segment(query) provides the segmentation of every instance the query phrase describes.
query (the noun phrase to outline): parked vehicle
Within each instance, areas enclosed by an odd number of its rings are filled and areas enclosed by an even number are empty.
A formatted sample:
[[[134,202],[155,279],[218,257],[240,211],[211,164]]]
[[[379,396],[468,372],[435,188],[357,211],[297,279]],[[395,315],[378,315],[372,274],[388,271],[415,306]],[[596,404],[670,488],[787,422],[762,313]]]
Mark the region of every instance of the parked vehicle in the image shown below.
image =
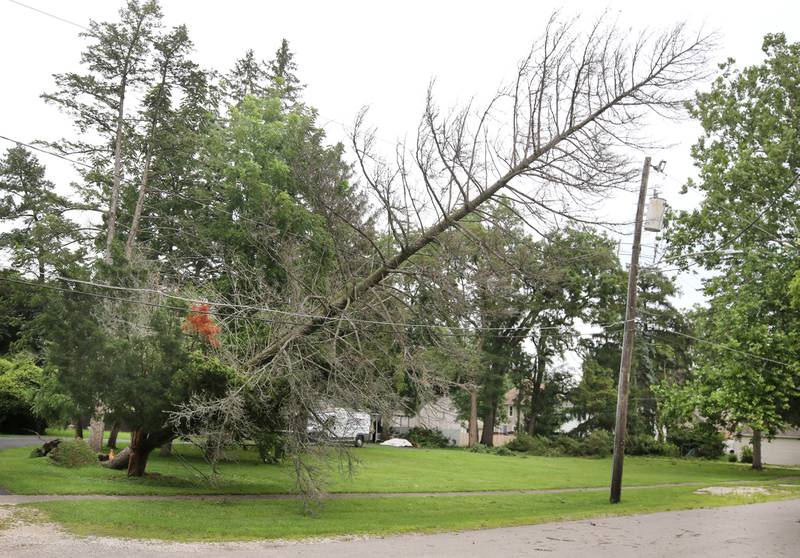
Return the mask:
[[[371,429],[373,421],[370,413],[349,410],[340,408],[318,412],[315,418],[310,420],[307,427],[309,435],[316,438],[342,443],[348,443],[361,448],[367,440],[372,440]]]

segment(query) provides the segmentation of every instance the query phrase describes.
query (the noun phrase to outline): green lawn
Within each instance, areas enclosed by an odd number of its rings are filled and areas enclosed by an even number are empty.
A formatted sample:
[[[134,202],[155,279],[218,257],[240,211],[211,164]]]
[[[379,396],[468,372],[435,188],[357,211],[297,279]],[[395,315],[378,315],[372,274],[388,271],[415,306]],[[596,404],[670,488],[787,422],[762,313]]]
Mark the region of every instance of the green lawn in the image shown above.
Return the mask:
[[[342,535],[440,531],[531,524],[550,521],[740,504],[800,496],[799,486],[793,489],[776,487],[773,495],[729,496],[696,495],[690,487],[624,490],[621,504],[610,506],[606,492],[550,494],[522,494],[451,497],[427,497],[365,498],[330,500],[313,516],[303,515],[301,504],[296,501],[170,501],[135,501],[129,502],[97,501],[50,502],[31,505],[75,534],[190,541],[215,541],[280,538],[285,539]]]
[[[610,475],[610,459],[558,458],[527,456],[509,457],[455,450],[398,449],[373,446],[352,450],[361,463],[353,479],[340,472],[337,459],[331,459],[328,488],[332,492],[429,492],[499,490],[606,486]],[[220,465],[221,477],[215,486],[210,485],[184,463],[209,472],[196,449],[183,445],[176,445],[176,451],[185,456],[164,458],[154,453],[147,468],[151,475],[143,479],[128,479],[123,471],[114,471],[97,466],[69,469],[58,467],[45,458],[29,458],[30,448],[18,448],[0,451],[0,484],[14,494],[256,494],[294,492],[294,479],[289,465],[266,465],[260,462],[255,451],[239,451],[234,454],[236,461]],[[624,479],[626,486],[670,483],[710,483],[732,481],[762,482],[781,476],[800,475],[800,470],[769,468],[759,473],[744,465],[724,462],[659,458],[627,457],[625,463]]]

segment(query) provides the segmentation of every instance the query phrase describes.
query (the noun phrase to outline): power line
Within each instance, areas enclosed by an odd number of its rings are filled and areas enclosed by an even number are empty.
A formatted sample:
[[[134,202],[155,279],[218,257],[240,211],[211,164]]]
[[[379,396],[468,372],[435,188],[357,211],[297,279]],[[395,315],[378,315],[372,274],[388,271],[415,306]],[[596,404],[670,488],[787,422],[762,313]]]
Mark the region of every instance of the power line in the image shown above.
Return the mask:
[[[758,225],[759,220],[799,181],[800,175],[795,174],[794,178],[751,220],[736,233],[728,238],[721,241],[714,249],[687,254],[661,258],[660,261],[674,261],[686,258],[695,260],[693,264],[688,262],[682,266],[677,266],[670,268],[658,268],[656,263],[652,266],[648,266],[649,269],[655,269],[663,273],[675,271],[685,271],[690,268],[705,265],[696,258],[702,255],[709,257],[718,254],[722,249],[736,241],[752,228],[756,228],[778,242],[784,245],[785,241],[775,238],[775,235],[765,230]],[[720,204],[716,204],[712,207],[723,210],[733,217],[738,218],[739,216],[732,211]],[[743,254],[746,252],[735,252],[720,255],[727,257]],[[665,174],[664,175],[677,182],[677,179]],[[751,248],[749,252],[761,252]]]
[[[780,244],[786,244],[786,241],[776,236],[776,234],[766,230],[757,224],[760,219],[769,208],[768,206],[764,211],[755,218],[749,225],[749,227],[756,228]],[[717,204],[710,204],[712,208],[724,211],[729,215],[737,219],[741,216],[735,214],[733,210],[720,203]],[[796,175],[793,181],[789,185],[786,190],[782,191],[777,198],[773,198],[769,205],[769,206],[773,205],[776,201],[790,189],[799,177]],[[667,178],[682,186],[684,186],[683,182],[676,178],[667,174],[662,171],[662,175]],[[704,204],[708,204],[709,201],[707,195],[703,202]],[[687,255],[686,257],[691,257],[691,255]]]
[[[88,168],[94,168],[89,164],[81,161],[75,160],[55,152],[49,151],[33,145],[2,135],[0,135],[0,139],[2,139],[17,145],[21,145],[41,153],[56,157],[74,164],[84,166]]]
[[[85,30],[90,31],[88,27],[54,14],[29,5],[15,0],[8,0],[12,3],[17,5],[39,13],[52,18],[71,25]]]
[[[87,291],[79,291],[42,283],[15,279],[7,277],[0,277],[0,282],[5,282],[23,285],[28,287],[61,292],[65,293],[121,302],[135,305],[139,305],[176,311],[184,314],[188,311],[203,314],[213,315],[225,319],[230,318],[235,320],[258,321],[274,324],[303,326],[306,322],[291,321],[285,318],[268,318],[256,316],[230,316],[211,310],[198,310],[179,306],[118,297]],[[461,336],[467,333],[474,333],[514,328],[462,328],[453,326],[429,324],[417,324],[401,322],[389,322],[362,320],[348,318],[343,321],[355,323],[366,323],[373,326],[418,327],[422,328],[437,329],[436,335],[445,336]],[[598,336],[598,333],[586,333],[565,331],[559,327],[546,327],[537,328],[537,330],[561,330],[563,335],[575,338]],[[114,287],[117,290],[149,291],[167,298],[172,298],[184,301],[192,301],[190,299],[154,290]],[[230,307],[245,306],[196,300],[195,303],[219,307]],[[507,335],[488,335],[492,337],[517,338],[526,338],[529,334],[512,333]],[[598,327],[612,327],[623,322],[596,325]],[[389,333],[396,333],[395,329],[384,328],[380,330]],[[283,312],[289,315],[300,315],[302,314]],[[459,334],[451,330],[462,330]],[[321,318],[336,320],[340,318]],[[265,311],[275,311],[267,309],[261,309]],[[107,285],[95,284],[102,286],[111,287]],[[83,282],[92,285],[92,282]]]
[[[66,282],[118,291],[153,294],[176,299],[192,304],[206,304],[216,307],[272,313],[284,316],[316,320],[339,321],[340,317],[318,315],[288,311],[252,305],[210,301],[198,299],[194,299],[149,288],[124,287],[103,283],[57,276],[56,279]],[[378,320],[371,320],[352,318],[346,318],[347,321],[368,325],[379,325],[414,328],[444,328],[466,332],[503,331],[511,329],[507,327],[483,327],[479,326],[473,327],[449,326],[419,323],[397,322]],[[562,330],[560,326],[543,326],[535,329],[542,330]],[[625,323],[620,321],[606,324],[599,324],[598,327],[606,327]]]
[[[46,11],[23,3],[16,0],[9,0],[10,2],[39,13],[46,16],[71,25],[87,31],[92,31],[89,27],[83,25]],[[352,134],[354,131],[353,127],[335,118],[329,118],[324,115],[316,113],[327,122],[320,124],[323,128],[329,123],[333,123],[341,127],[346,134]],[[374,138],[393,147],[398,147],[398,141],[389,140],[373,134]]]
[[[796,367],[790,364],[765,357],[752,353],[738,349],[710,340],[701,338],[682,332],[665,328],[658,326],[658,329],[647,330],[651,333],[670,333],[700,342],[714,346],[721,349],[741,354],[748,357],[791,368]],[[663,316],[644,309],[637,310],[644,314],[655,317],[661,317]]]
[[[179,192],[166,191],[150,185],[147,190],[169,196],[175,196],[205,209],[225,215],[233,219],[271,229],[280,231],[280,234],[306,242],[311,239],[302,235],[285,230],[281,231],[278,227],[268,223],[247,217],[206,202],[198,200]],[[92,165],[59,154],[0,134],[0,139],[28,147],[44,154],[53,156],[69,162],[89,168],[93,168]],[[553,259],[554,262],[571,261],[585,257],[592,257],[597,255],[596,251],[580,253],[570,257]],[[340,245],[337,249],[352,256],[373,258],[376,254],[367,254]],[[535,247],[544,255],[545,247]],[[562,282],[558,285],[572,284]],[[164,215],[157,218],[169,218]],[[155,216],[148,216],[149,220]]]
[[[751,358],[756,359],[790,368],[796,368],[796,366],[791,364],[761,356],[724,345],[720,343],[701,338],[677,331],[666,329],[652,330],[650,331],[657,331],[668,332],[687,338],[713,346],[717,348],[737,353]]]

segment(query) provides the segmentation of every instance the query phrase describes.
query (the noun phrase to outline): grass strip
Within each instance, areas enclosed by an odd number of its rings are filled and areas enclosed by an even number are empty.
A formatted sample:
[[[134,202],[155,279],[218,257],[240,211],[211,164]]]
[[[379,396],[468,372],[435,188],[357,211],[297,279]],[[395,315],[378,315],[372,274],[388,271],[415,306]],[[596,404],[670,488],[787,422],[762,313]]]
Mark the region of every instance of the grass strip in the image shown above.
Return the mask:
[[[521,494],[450,497],[415,497],[331,500],[324,502],[314,515],[305,514],[302,503],[295,501],[227,501],[223,498],[200,501],[63,501],[28,504],[75,534],[180,541],[236,541],[262,539],[294,539],[351,535],[379,535],[412,532],[430,532],[523,525],[547,522],[754,503],[800,496],[800,486],[786,487],[772,486],[770,494],[712,496],[695,494],[695,487],[680,487],[645,489],[625,489],[621,504],[610,506],[607,493]]]
[[[512,457],[473,453],[461,450],[410,450],[376,447],[352,450],[361,463],[353,477],[342,473],[335,457],[329,460],[328,490],[332,492],[438,492],[569,488],[606,486],[610,475],[610,459],[522,456]],[[15,494],[106,494],[110,495],[241,494],[269,494],[294,492],[294,474],[288,465],[267,465],[260,462],[255,451],[235,451],[230,454],[232,461],[220,464],[221,475],[215,484],[210,484],[175,457],[162,457],[155,451],[147,468],[152,475],[141,479],[128,479],[124,471],[114,471],[94,465],[73,469],[59,468],[47,458],[30,458],[30,448],[15,448],[0,451],[0,485]],[[626,486],[687,483],[715,483],[736,481],[765,482],[778,477],[800,475],[799,469],[768,468],[761,472],[754,471],[746,465],[715,461],[637,457],[626,457],[625,480]],[[176,445],[175,451],[182,453],[187,463],[209,474],[209,470],[196,448]]]

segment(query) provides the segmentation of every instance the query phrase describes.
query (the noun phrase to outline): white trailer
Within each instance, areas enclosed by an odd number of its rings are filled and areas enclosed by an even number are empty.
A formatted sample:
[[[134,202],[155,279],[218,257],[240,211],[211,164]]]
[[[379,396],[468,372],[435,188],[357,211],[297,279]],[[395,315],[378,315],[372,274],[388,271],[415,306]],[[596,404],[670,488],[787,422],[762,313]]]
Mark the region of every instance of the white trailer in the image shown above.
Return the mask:
[[[353,411],[341,408],[317,412],[316,417],[309,420],[307,431],[313,437],[344,443],[352,444],[356,447],[362,447],[366,441],[371,439],[372,416],[368,412]]]

